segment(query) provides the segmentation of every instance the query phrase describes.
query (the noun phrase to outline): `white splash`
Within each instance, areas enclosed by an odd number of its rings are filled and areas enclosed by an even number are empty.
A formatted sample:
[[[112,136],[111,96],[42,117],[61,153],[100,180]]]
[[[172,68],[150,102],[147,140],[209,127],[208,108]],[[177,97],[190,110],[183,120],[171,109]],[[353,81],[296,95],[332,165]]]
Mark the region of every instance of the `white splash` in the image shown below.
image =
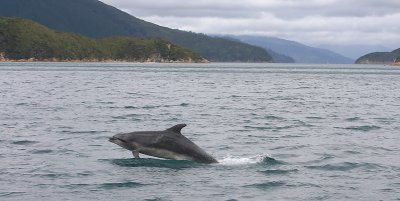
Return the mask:
[[[260,163],[268,156],[264,155],[258,155],[250,157],[237,157],[228,155],[222,159],[220,159],[218,160],[219,164],[226,165],[240,165],[255,164]]]

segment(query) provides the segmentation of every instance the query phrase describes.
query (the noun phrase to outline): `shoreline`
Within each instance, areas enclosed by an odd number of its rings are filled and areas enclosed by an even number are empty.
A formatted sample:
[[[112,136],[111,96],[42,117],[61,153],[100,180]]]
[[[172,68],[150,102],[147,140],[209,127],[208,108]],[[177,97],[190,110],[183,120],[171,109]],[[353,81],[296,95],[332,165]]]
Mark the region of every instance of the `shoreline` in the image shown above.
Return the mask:
[[[142,60],[123,60],[103,59],[58,59],[54,58],[50,59],[37,59],[33,58],[27,59],[12,59],[0,58],[0,62],[16,62],[14,63],[22,62],[20,63],[27,62],[61,62],[80,63],[78,62],[87,63],[210,63],[208,60],[204,59],[198,61],[190,59],[184,60],[167,60],[163,59],[157,60],[152,59]]]

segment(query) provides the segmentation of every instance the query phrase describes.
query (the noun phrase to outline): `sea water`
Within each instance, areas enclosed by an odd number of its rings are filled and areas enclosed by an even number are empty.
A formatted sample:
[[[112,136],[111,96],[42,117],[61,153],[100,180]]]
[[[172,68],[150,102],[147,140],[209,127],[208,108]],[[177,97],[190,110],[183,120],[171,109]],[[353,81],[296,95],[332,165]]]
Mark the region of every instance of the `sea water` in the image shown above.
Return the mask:
[[[369,65],[238,64],[226,63],[194,64],[73,63],[72,63],[0,63],[0,200],[222,200],[400,200],[400,67]],[[217,164],[199,164],[188,161],[163,160],[142,155],[143,159],[133,159],[130,152],[109,142],[108,138],[116,133],[149,130],[163,130],[179,123],[188,124],[181,132],[221,162]]]

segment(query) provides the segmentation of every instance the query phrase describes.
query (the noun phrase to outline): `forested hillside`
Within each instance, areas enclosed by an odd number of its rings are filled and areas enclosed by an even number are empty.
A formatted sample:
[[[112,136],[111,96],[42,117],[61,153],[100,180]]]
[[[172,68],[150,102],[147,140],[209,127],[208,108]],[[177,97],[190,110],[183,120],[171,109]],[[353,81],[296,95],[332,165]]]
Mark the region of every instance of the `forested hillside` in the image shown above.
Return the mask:
[[[188,49],[180,47],[162,39],[142,39],[130,37],[114,37],[99,39],[94,39],[76,34],[61,32],[53,30],[29,20],[17,18],[0,17],[0,51],[3,60],[36,60],[41,61],[48,60],[63,61],[76,60],[99,61],[105,60],[134,61],[142,62],[146,61],[167,62],[204,62],[205,60],[195,53]]]
[[[390,52],[375,52],[367,54],[361,57],[356,60],[356,63],[363,64],[391,64],[400,62],[400,48]]]
[[[268,52],[262,48],[257,47],[237,41],[232,41],[217,37],[212,37],[205,35],[164,27],[141,20],[111,6],[105,4],[97,0],[1,0],[0,12],[0,16],[15,16],[30,19],[53,29],[61,31],[78,33],[86,36],[98,38],[114,36],[132,36],[144,38],[161,38],[190,49],[211,61],[222,61],[263,62],[271,62],[272,59]]]

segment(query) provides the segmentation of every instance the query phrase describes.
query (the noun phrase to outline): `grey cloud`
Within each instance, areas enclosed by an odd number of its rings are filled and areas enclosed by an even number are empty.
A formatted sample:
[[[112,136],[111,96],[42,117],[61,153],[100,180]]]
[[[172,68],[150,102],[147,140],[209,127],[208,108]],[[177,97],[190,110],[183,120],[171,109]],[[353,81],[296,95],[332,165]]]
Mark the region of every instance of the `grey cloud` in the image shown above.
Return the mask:
[[[381,44],[391,47],[400,47],[399,25],[400,17],[400,0],[394,0],[268,0],[220,0],[216,1],[206,0],[187,1],[179,0],[101,0],[104,2],[124,10],[137,17],[164,26],[197,32],[216,34],[249,34],[273,36],[285,38],[311,44],[348,43],[355,44],[360,43]]]
[[[372,15],[385,15],[399,12],[400,5],[400,1],[396,0],[371,1],[367,0],[263,0],[221,0],[217,1],[213,0],[200,0],[194,1],[172,0],[166,0],[162,1],[156,0],[103,0],[103,2],[118,6],[130,11],[133,15],[146,16],[156,15],[161,16],[194,17],[220,17],[225,18],[236,17],[254,17],[264,12],[269,13],[281,18],[299,18],[309,16],[351,16],[360,17]]]

